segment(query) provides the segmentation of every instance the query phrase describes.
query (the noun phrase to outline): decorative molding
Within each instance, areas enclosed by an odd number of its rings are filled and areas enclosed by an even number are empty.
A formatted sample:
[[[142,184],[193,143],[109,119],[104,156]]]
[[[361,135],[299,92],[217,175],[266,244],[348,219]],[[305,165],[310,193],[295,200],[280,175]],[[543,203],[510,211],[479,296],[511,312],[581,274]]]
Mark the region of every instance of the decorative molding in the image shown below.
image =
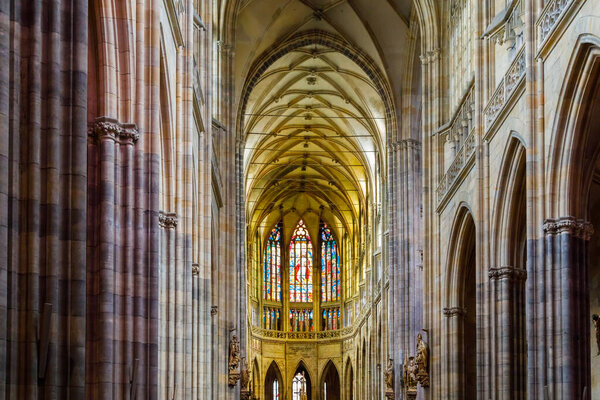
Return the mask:
[[[575,237],[588,241],[594,233],[593,225],[589,222],[582,219],[577,219],[569,216],[553,219],[547,219],[544,221],[543,228],[544,234],[549,235],[558,235],[563,233],[567,233]]]
[[[216,315],[218,311],[218,307],[216,305],[212,305],[214,306],[211,306],[211,308],[210,312],[211,316],[215,316]]]
[[[130,123],[122,123],[115,119],[107,117],[98,117],[88,129],[88,137],[89,137],[96,142],[106,139],[112,140],[120,144],[135,144],[139,139],[139,132],[136,124]]]
[[[425,65],[432,63],[436,61],[440,58],[441,51],[439,47],[435,49],[430,51],[428,51],[419,56],[420,59],[422,64]]]
[[[519,51],[493,94],[484,110],[485,122],[485,128],[486,132],[490,130],[499,116],[511,101],[516,89],[523,80],[525,76],[526,57],[524,44]]]
[[[537,44],[538,52],[541,52],[552,35],[557,29],[557,28],[569,13],[569,12],[576,3],[582,3],[582,0],[551,0],[547,2],[536,23],[537,33]]]
[[[438,184],[436,190],[438,205],[438,212],[443,207],[450,195],[458,185],[464,175],[462,172],[466,171],[471,162],[474,157],[476,147],[475,126],[473,119],[475,105],[474,88],[474,82],[473,80],[463,95],[457,108],[449,122],[440,127],[436,134],[446,142],[452,143],[453,148],[459,149],[454,154],[454,158]]]
[[[199,276],[200,270],[199,264],[195,263],[193,263],[192,266],[192,275],[195,276]]]
[[[462,307],[449,307],[443,309],[443,315],[447,317],[453,317],[458,316],[462,317],[462,316],[466,315],[466,308]]]
[[[495,280],[508,279],[518,281],[524,281],[527,277],[527,273],[525,269],[515,267],[511,266],[504,266],[500,267],[496,267],[490,268],[488,272],[490,280]]]
[[[181,47],[184,46],[184,41],[182,32],[179,20],[180,20],[181,15],[185,10],[182,0],[163,0],[170,29],[174,39],[177,47]]]
[[[159,211],[159,226],[164,229],[174,229],[176,228],[178,223],[177,214],[175,213],[169,213],[161,211]]]

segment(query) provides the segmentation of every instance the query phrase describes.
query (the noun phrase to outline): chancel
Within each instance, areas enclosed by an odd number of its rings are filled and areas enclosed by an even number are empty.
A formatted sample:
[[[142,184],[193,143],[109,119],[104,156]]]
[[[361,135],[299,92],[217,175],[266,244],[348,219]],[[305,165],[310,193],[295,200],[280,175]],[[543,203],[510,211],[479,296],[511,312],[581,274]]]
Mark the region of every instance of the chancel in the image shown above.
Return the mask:
[[[600,400],[600,101],[600,1],[589,0],[0,0],[0,399],[337,400]]]

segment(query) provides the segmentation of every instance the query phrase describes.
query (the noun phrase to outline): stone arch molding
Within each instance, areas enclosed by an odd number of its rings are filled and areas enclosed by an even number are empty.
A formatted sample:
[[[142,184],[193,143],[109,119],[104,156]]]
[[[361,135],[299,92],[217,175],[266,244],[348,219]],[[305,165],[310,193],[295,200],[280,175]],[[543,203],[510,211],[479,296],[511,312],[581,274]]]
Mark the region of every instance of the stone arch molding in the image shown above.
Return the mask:
[[[548,190],[548,208],[551,217],[570,216],[581,218],[587,218],[586,202],[593,165],[583,165],[585,158],[583,152],[585,148],[591,148],[587,142],[591,135],[581,134],[587,129],[584,125],[587,119],[587,108],[590,104],[594,95],[591,80],[598,77],[600,69],[600,38],[591,34],[584,34],[579,36],[571,56],[562,86],[553,124],[551,140],[551,149],[546,186]],[[588,159],[597,160],[598,156],[597,152]],[[581,176],[580,171],[589,171],[585,176]],[[596,150],[600,149],[596,141]]]

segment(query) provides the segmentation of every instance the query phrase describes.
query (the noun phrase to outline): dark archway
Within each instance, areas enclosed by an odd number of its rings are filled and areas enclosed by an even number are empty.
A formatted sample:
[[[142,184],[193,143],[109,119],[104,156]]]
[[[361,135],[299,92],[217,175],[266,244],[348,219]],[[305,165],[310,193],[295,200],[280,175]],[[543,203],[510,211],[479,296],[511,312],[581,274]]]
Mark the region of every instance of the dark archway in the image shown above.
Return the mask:
[[[283,379],[279,368],[276,362],[274,360],[270,365],[265,376],[265,400],[276,400],[283,399],[285,390],[284,389]],[[279,399],[273,394],[278,393],[279,395]]]
[[[461,306],[465,312],[462,328],[462,341],[459,343],[462,355],[463,377],[462,381],[464,397],[466,399],[476,399],[477,389],[477,357],[476,334],[476,253],[475,225],[470,215],[465,222],[465,235],[463,236],[464,244],[460,258],[464,267],[463,275],[463,279],[460,283],[461,289]]]
[[[301,360],[292,377],[292,400],[304,400],[299,395],[299,388],[294,388],[294,381],[301,377],[305,380],[304,390],[306,390],[307,400],[312,400],[312,384],[310,375],[306,366]]]
[[[339,400],[341,397],[340,381],[339,374],[336,367],[330,359],[326,365],[323,371],[321,379],[321,394],[322,400]]]
[[[353,379],[354,377],[353,370],[350,358],[349,357],[346,364],[345,375],[345,399],[348,400],[353,400],[353,392],[354,394],[353,385]]]

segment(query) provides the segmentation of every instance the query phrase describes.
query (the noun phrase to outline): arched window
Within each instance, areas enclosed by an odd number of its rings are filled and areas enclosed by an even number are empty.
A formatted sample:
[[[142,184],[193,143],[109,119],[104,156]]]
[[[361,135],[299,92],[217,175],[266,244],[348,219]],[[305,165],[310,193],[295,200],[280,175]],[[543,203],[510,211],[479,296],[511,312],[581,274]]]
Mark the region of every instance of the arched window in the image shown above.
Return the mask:
[[[263,298],[267,300],[277,301],[281,301],[281,223],[278,223],[273,229],[266,243],[264,255]]]
[[[304,222],[300,220],[293,234],[290,245],[290,264],[290,302],[312,302],[313,298],[312,271],[312,245],[308,231]]]
[[[330,229],[328,228],[327,224],[323,223],[320,230],[321,242],[321,300],[325,302],[332,301],[337,301],[341,299],[340,290],[340,269],[338,248]]]
[[[272,398],[274,400],[278,400],[280,399],[279,392],[279,383],[277,379],[274,379],[272,389],[273,387]]]
[[[299,372],[294,376],[292,383],[292,400],[303,400],[303,396],[307,393],[306,383],[306,379],[303,373]]]

